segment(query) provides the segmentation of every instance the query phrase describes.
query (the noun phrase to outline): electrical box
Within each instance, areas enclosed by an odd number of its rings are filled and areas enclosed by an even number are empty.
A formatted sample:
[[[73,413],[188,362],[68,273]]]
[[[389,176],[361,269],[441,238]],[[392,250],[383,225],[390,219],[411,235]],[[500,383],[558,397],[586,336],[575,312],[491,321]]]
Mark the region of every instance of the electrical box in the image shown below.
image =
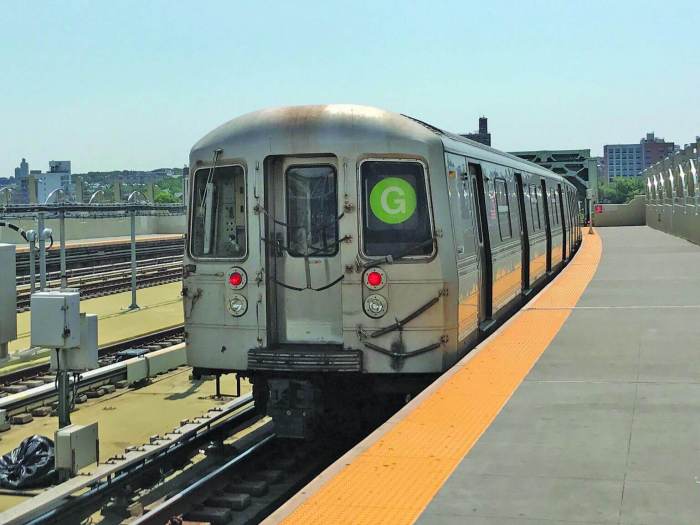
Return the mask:
[[[51,352],[51,370],[55,371],[59,369],[65,370],[76,371],[90,370],[98,367],[98,316],[94,314],[83,314],[80,314],[80,343],[79,347],[67,349],[60,349],[57,356],[56,352]]]
[[[15,339],[17,334],[16,322],[17,314],[16,285],[16,270],[15,245],[7,244],[0,244],[0,280],[0,343],[7,343]]]
[[[80,346],[80,299],[78,290],[65,290],[59,291],[39,292],[32,294],[30,303],[31,307],[31,342],[32,346],[47,348],[74,348]]]
[[[56,431],[55,434],[55,465],[56,469],[69,470],[71,474],[75,474],[83,468],[99,460],[99,451],[98,424],[96,422],[89,425],[70,425]]]

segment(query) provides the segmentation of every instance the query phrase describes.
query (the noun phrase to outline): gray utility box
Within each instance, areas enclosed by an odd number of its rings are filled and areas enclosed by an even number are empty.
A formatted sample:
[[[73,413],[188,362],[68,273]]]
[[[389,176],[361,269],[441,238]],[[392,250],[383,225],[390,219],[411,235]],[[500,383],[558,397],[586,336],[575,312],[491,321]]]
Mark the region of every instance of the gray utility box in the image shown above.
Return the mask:
[[[51,370],[55,371],[59,369],[59,364],[62,370],[78,371],[91,370],[98,367],[98,316],[94,314],[88,314],[80,313],[80,344],[78,348],[58,349],[58,355],[55,351],[51,353]]]
[[[7,244],[0,244],[0,344],[5,344],[15,339],[17,334],[16,322],[17,312],[16,287],[16,270],[15,245]]]
[[[75,474],[83,468],[99,460],[98,424],[96,422],[89,425],[70,425],[56,431],[55,434],[55,465],[56,469],[68,470],[71,474]]]
[[[79,291],[75,290],[38,292],[31,295],[31,342],[32,346],[57,349],[66,348],[74,348],[80,346],[80,300]]]

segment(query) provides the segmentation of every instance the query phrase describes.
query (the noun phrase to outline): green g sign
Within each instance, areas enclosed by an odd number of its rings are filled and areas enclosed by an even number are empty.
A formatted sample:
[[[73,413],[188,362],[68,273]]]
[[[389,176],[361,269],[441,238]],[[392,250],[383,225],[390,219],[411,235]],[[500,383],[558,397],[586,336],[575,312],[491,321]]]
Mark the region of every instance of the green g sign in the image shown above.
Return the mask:
[[[409,183],[402,179],[397,177],[390,177],[382,180],[373,187],[370,193],[369,201],[371,210],[376,217],[383,222],[389,224],[399,224],[405,221],[411,217],[415,211],[417,201],[415,189]]]

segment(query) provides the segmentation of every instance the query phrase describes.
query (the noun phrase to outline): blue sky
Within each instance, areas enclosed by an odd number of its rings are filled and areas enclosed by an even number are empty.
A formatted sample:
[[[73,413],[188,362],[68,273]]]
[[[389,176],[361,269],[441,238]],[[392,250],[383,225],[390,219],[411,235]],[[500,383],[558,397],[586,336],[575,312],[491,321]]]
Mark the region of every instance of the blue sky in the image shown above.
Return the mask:
[[[700,134],[700,51],[696,36],[700,21],[700,4],[697,0],[655,1],[437,1],[197,1],[20,1],[0,0],[0,176],[10,176],[21,157],[28,157],[31,169],[47,169],[49,160],[73,160],[73,170],[148,169],[185,164],[191,145],[215,126],[240,114],[268,106],[337,102],[369,104],[412,115],[457,133],[476,129],[479,115],[488,115],[495,148],[507,150],[550,148],[590,148],[598,155],[605,143],[636,142],[647,130],[682,144]]]

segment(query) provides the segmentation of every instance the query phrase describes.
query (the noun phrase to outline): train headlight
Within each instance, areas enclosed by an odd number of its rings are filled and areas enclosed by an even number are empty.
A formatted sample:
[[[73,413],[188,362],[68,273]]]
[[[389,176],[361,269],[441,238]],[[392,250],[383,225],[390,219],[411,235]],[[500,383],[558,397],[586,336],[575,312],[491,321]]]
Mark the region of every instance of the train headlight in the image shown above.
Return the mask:
[[[369,268],[369,269],[365,271],[363,279],[365,286],[371,290],[378,290],[384,287],[387,281],[386,273],[380,267]]]
[[[245,314],[247,310],[248,306],[247,299],[243,296],[239,294],[234,294],[228,299],[227,306],[228,310],[231,315],[235,317],[239,317]]]
[[[385,315],[388,309],[388,304],[386,298],[378,294],[372,294],[367,297],[364,302],[364,309],[366,314],[370,317],[375,318],[379,318]]]
[[[232,289],[237,290],[244,288],[247,282],[247,276],[245,272],[242,268],[238,267],[233,267],[228,271],[227,276],[227,281],[229,285]]]

